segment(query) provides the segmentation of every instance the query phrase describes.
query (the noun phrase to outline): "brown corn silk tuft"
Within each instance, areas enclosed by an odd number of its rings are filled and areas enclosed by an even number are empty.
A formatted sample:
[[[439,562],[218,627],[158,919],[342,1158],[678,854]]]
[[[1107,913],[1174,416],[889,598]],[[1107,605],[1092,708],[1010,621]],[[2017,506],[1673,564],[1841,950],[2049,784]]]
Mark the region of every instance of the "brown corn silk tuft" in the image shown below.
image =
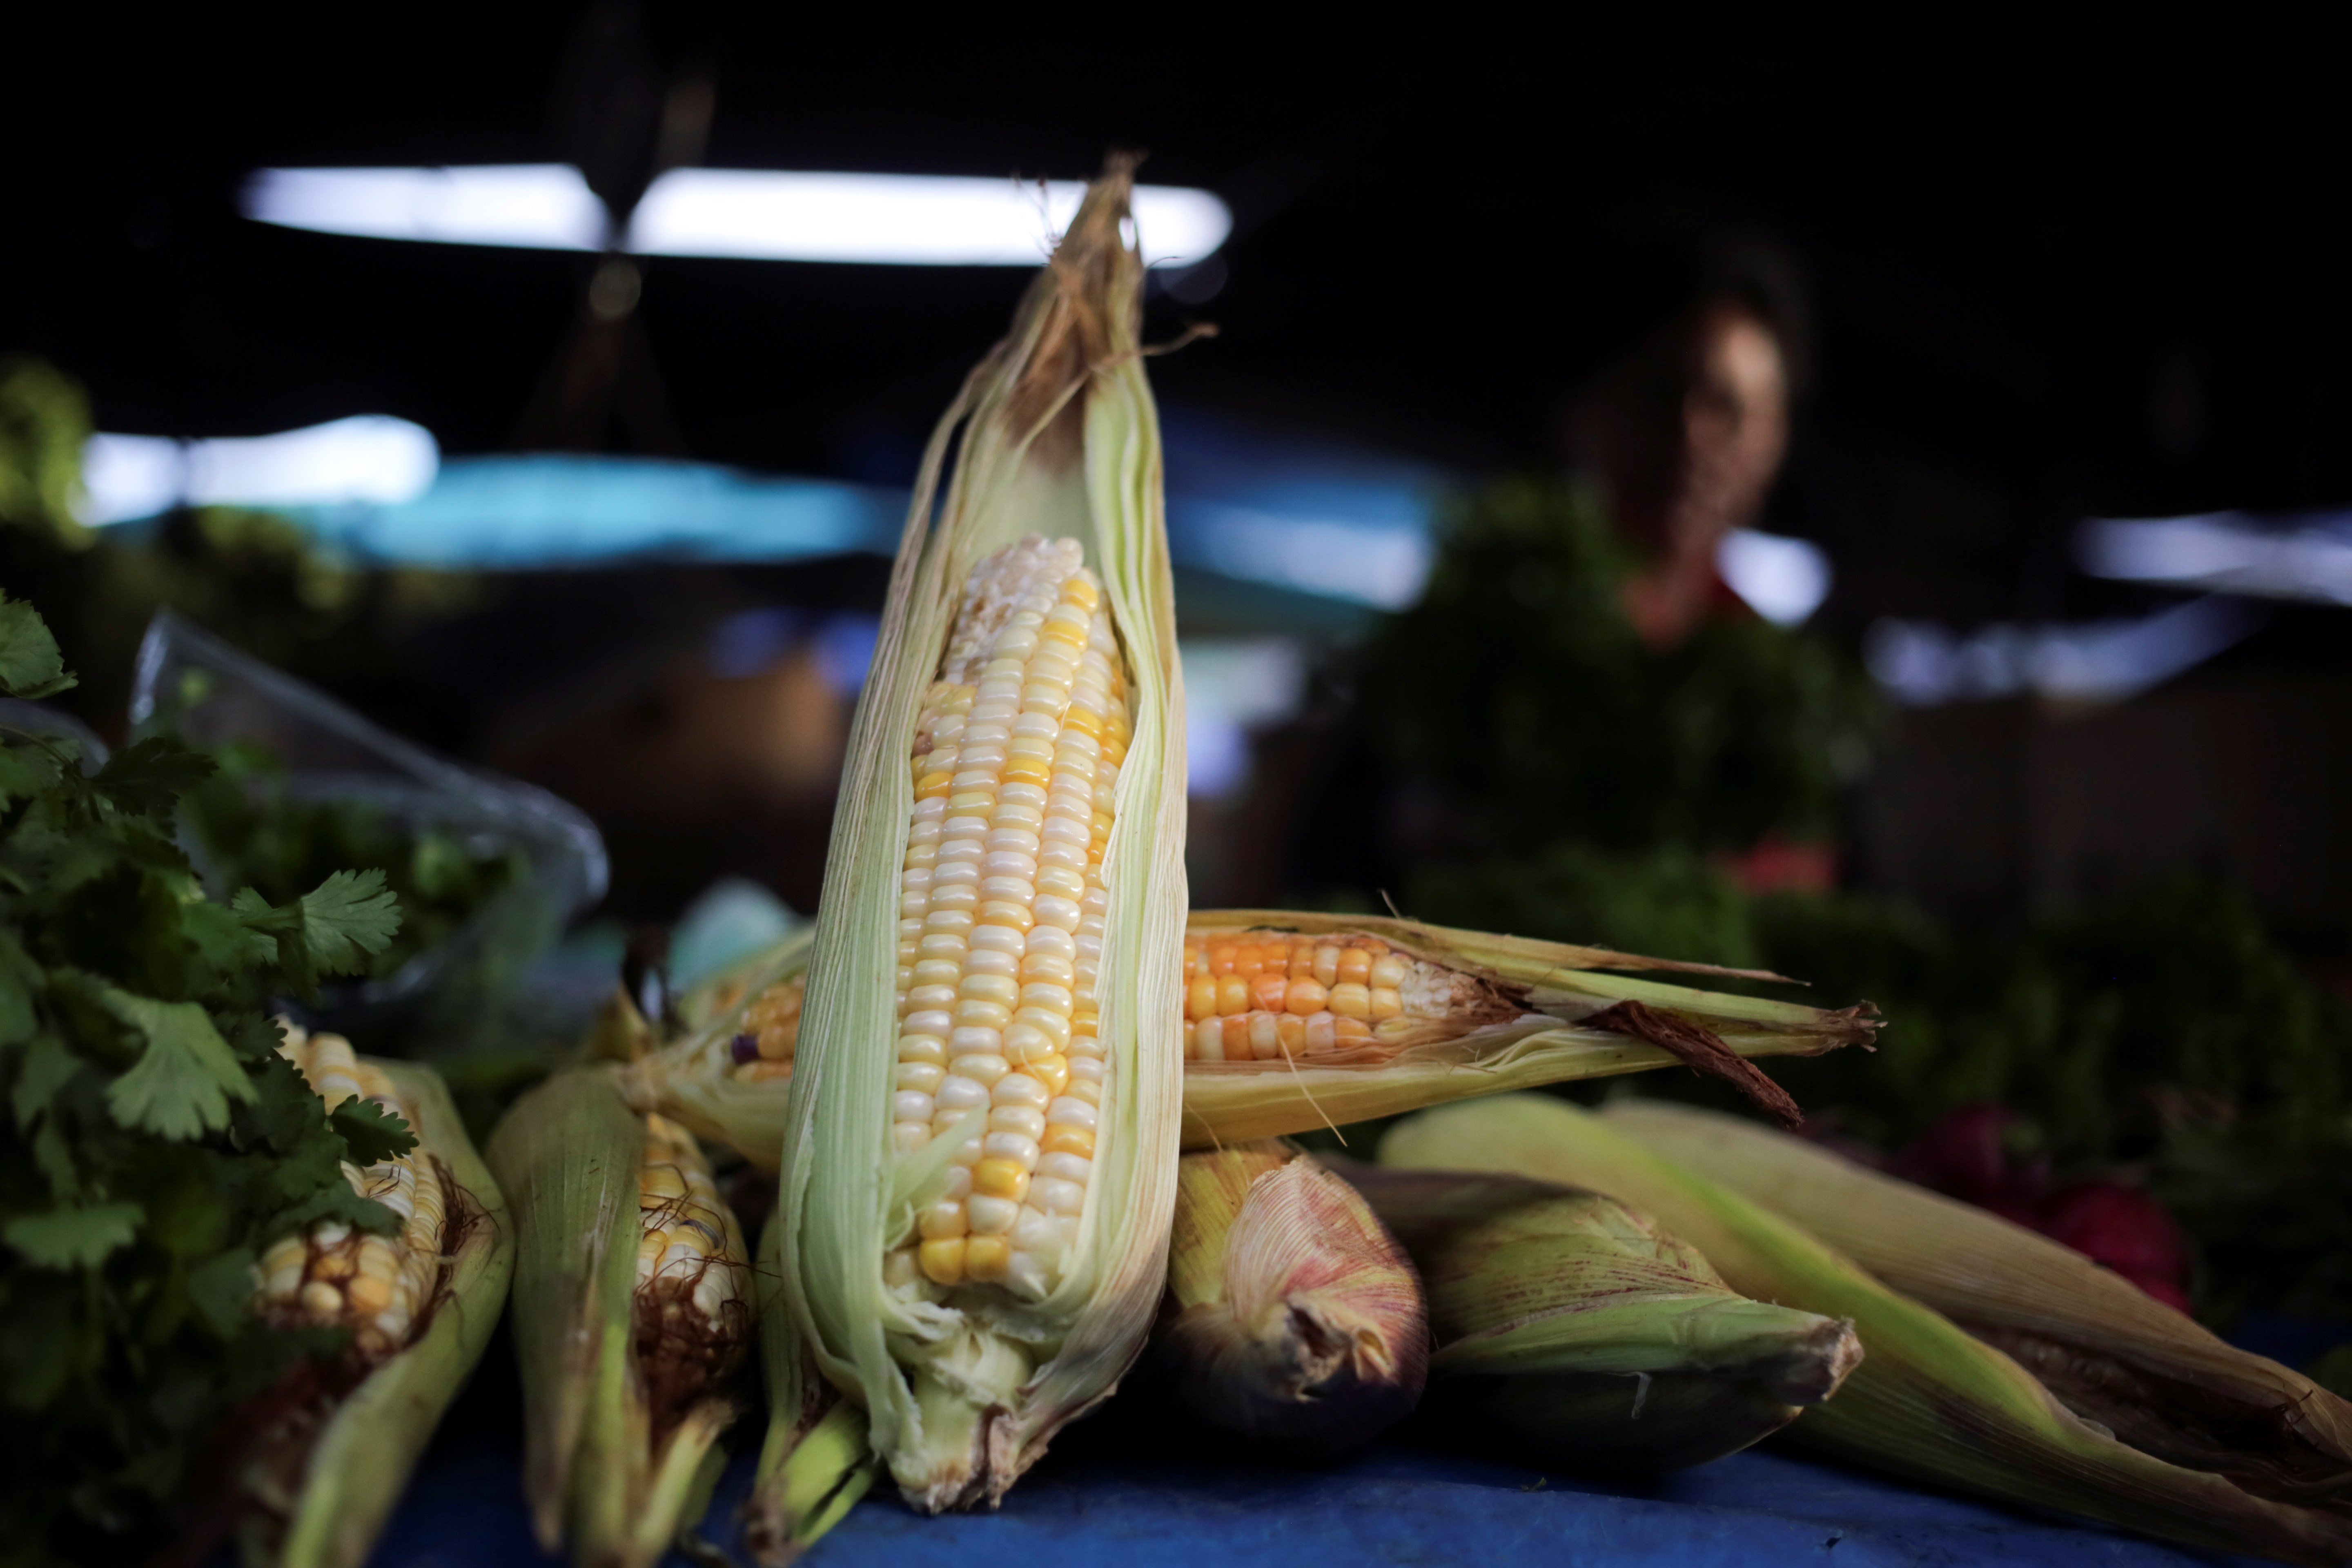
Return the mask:
[[[1421,1395],[1428,1363],[1428,1317],[1413,1266],[1355,1190],[1312,1159],[1276,1144],[1185,1155],[1180,1172],[1170,1279],[1152,1353],[1175,1396],[1201,1418],[1290,1458],[1325,1458],[1360,1446],[1410,1412]]]
[[[1181,710],[1155,420],[1139,359],[1140,259],[1122,240],[1132,163],[1114,161],[1024,300],[1011,335],[975,372],[928,453],[895,570],[873,670],[858,707],[796,1027],[783,1121],[748,1136],[753,1158],[781,1159],[779,1266],[793,1327],[824,1375],[863,1407],[872,1443],[912,1503],[929,1510],[995,1500],[1042,1452],[1055,1432],[1108,1394],[1142,1346],[1164,1273],[1181,1067],[1174,1018],[1134,1000],[1172,991],[1184,912]],[[1086,1180],[1051,1268],[993,1278],[1000,1260],[925,1269],[921,1247],[919,1220],[945,1201],[963,1202],[966,1237],[1012,1234],[975,1229],[974,1199],[1035,1197],[1044,1167],[987,1192],[969,1146],[999,1135],[1044,1142],[997,1120],[997,1090],[942,1125],[939,1091],[900,1085],[900,1067],[941,1066],[941,1089],[961,1058],[930,1063],[900,1055],[919,1008],[913,966],[893,984],[893,952],[936,929],[908,908],[918,785],[909,763],[976,565],[1027,536],[1077,541],[1131,692],[1133,740],[1118,767],[1099,858],[1104,901],[1094,1024],[1103,1068]],[[931,1096],[929,1133],[918,1145],[913,1117],[899,1093]],[[1008,1053],[1014,1022],[954,1018],[955,1028],[992,1029]],[[722,1120],[724,1094],[748,1087],[730,1074],[703,1100]],[[1031,1108],[1055,1127],[1067,1092]],[[1007,1082],[1036,1064],[976,1049],[1005,1063]],[[938,491],[952,447],[954,478]],[[973,1189],[955,1198],[959,1170]]]
[[[1582,1020],[1587,1027],[1625,1034],[1659,1047],[1698,1073],[1728,1083],[1787,1128],[1801,1125],[1804,1117],[1793,1098],[1749,1061],[1737,1054],[1711,1029],[1634,1000],[1617,1004]]]
[[[2221,1474],[2257,1496],[2342,1512],[2352,1510],[2352,1405],[2289,1368],[2230,1346],[2192,1320],[2069,1248],[1997,1215],[1865,1168],[1824,1149],[1731,1118],[1662,1104],[1630,1101],[1608,1109],[1607,1121],[1633,1139],[1803,1226],[1894,1288],[1922,1301],[2021,1363],[2076,1414],[2105,1426],[2131,1446],[2182,1467]]]

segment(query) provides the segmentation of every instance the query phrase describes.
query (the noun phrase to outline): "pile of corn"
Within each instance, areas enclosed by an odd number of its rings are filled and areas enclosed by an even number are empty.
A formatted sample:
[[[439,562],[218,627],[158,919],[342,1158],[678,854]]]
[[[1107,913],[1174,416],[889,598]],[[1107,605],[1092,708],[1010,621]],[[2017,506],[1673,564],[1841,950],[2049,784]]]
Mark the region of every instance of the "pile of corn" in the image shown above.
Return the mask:
[[[1339,1453],[1416,1410],[1432,1425],[1562,1465],[1654,1469],[1706,1461],[1776,1432],[1895,1474],[2105,1521],[2179,1542],[2317,1563],[2352,1555],[2352,1418],[2333,1398],[2014,1240],[1989,1215],[1960,1225],[1781,1137],[1497,1092],[1685,1063],[1757,1089],[1753,1059],[1868,1042],[1875,1016],[1694,989],[1707,967],[1372,917],[1186,909],[1183,721],[1156,426],[1139,335],[1142,276],[1120,166],[1094,188],[1003,342],[973,374],[927,454],[854,730],[816,926],[686,1002],[684,1033],[661,1041],[634,1014],[619,1057],[559,1072],[510,1110],[480,1172],[438,1102],[326,1036],[287,1046],[325,1102],[359,1095],[434,1131],[415,1153],[350,1176],[398,1223],[387,1236],[322,1225],[272,1243],[259,1268],[259,1310],[285,1325],[348,1327],[354,1364],[389,1373],[455,1317],[478,1340],[488,1316],[453,1282],[503,1187],[520,1244],[513,1319],[528,1419],[525,1488],[541,1545],[615,1568],[653,1563],[699,1518],[746,1394],[738,1370],[758,1342],[771,1419],[749,1508],[750,1542],[768,1563],[804,1551],[885,1472],[918,1510],[992,1504],[1155,1345],[1142,1379],[1239,1443],[1291,1458]],[[701,1142],[780,1177],[756,1270]],[[1304,1156],[1281,1136],[1399,1115],[1370,1166]],[[332,1552],[303,1560],[356,1562],[405,1470],[395,1461]],[[2043,1385],[1995,1344],[2128,1373]],[[2242,1416],[2224,1445],[2172,1411],[2191,1386]],[[1967,1271],[1938,1268],[1944,1233],[1966,1237]]]

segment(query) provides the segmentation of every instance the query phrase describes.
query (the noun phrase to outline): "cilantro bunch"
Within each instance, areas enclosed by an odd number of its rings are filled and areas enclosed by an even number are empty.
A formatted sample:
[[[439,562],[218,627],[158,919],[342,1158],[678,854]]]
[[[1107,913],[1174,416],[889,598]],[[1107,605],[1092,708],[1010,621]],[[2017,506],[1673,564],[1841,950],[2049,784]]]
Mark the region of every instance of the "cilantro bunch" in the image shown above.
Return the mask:
[[[274,903],[248,889],[227,906],[211,900],[171,836],[179,797],[212,774],[213,761],[166,738],[142,740],[86,775],[74,742],[0,726],[0,1112],[10,1131],[0,1145],[0,1396],[15,1436],[0,1483],[0,1562],[139,1560],[185,1523],[178,1506],[214,1482],[224,1424],[309,1357],[338,1354],[341,1331],[280,1332],[251,1316],[254,1259],[275,1238],[323,1219],[387,1235],[398,1227],[390,1211],[352,1193],[341,1167],[388,1159],[414,1146],[405,1126],[362,1100],[325,1114],[296,1069],[278,1054],[267,998],[315,994],[320,975],[356,972],[390,942],[400,918],[381,870],[336,872],[309,892]],[[28,605],[0,597],[0,694],[38,700],[72,686],[48,627]]]

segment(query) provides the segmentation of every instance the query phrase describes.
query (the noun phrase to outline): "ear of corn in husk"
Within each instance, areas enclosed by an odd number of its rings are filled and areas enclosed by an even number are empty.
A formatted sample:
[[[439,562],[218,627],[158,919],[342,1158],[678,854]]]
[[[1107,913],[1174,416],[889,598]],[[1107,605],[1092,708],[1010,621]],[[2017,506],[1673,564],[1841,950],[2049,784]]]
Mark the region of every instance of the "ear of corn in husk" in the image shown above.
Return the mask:
[[[1916,1299],[2013,1357],[2080,1415],[2103,1425],[2129,1445],[2187,1468],[2220,1473],[2257,1496],[2341,1511],[2352,1507],[2352,1405],[2292,1370],[2230,1346],[2190,1319],[2067,1247],[1990,1213],[1865,1168],[1820,1147],[1731,1117],[1653,1102],[1624,1100],[1607,1109],[1609,1124],[1650,1149],[1800,1225],[1893,1288]]]
[[[1382,1169],[1349,1162],[1336,1168],[1359,1188],[1411,1253],[1427,1289],[1434,1338],[1433,1412],[1538,1462],[1611,1470],[1662,1470],[1703,1463],[1749,1446],[1832,1395],[1864,1353],[1851,1322],[1745,1298],[1731,1290],[1696,1249],[1612,1197],[1511,1176]]]
[[[624,1104],[605,1067],[561,1071],[516,1103],[492,1139],[488,1157],[512,1203],[520,1246],[513,1320],[526,1407],[525,1485],[535,1532],[547,1551],[567,1542],[577,1563],[636,1568],[657,1560],[699,1513],[723,1457],[716,1443],[738,1412],[728,1383],[750,1347],[752,1306],[743,1239],[690,1135],[660,1118],[641,1117]]]
[[[1275,910],[1193,912],[1182,945],[1184,1146],[1216,1147],[1377,1118],[1479,1094],[1694,1062],[1759,1093],[1769,1092],[1753,1058],[1813,1054],[1869,1040],[1877,1025],[1869,1005],[1831,1010],[1666,984],[1600,967],[1717,974],[1744,973],[1381,918]],[[766,1167],[780,1158],[805,978],[807,939],[803,935],[771,952],[763,963],[688,998],[688,1011],[708,1020],[684,1040],[632,1066],[625,1080],[633,1103],[673,1116]],[[1661,1016],[1687,1026],[1659,1045],[1625,1028],[1650,1026]],[[1721,1052],[1685,1043],[1690,1026],[1720,1043]]]
[[[2326,1515],[2252,1497],[2221,1478],[2158,1461],[2080,1420],[2016,1363],[1920,1304],[1890,1289],[1796,1226],[1655,1154],[1595,1116],[1555,1099],[1520,1094],[1438,1109],[1391,1129],[1380,1151],[1384,1167],[1496,1171],[1588,1187],[1642,1208],[1701,1251],[1735,1291],[1853,1321],[1866,1353],[1837,1395],[1789,1429],[1791,1440],[1859,1465],[2005,1500],[2059,1510],[2202,1549],[2265,1554],[2295,1563],[2335,1563],[2352,1552],[2352,1528]]]
[[[280,1051],[295,1062],[329,1110],[348,1098],[367,1098],[406,1122],[418,1142],[407,1155],[346,1174],[359,1193],[384,1204],[402,1223],[395,1236],[357,1234],[340,1223],[322,1223],[276,1243],[263,1255],[256,1310],[284,1327],[347,1326],[352,1336],[341,1364],[327,1371],[309,1397],[280,1412],[258,1437],[239,1478],[255,1505],[241,1542],[247,1562],[292,1568],[354,1568],[365,1561],[441,1415],[477,1363],[504,1305],[514,1252],[501,1189],[475,1152],[440,1079],[425,1066],[357,1058],[342,1037],[290,1029]]]
[[[1353,1188],[1314,1161],[1277,1143],[1185,1155],[1181,1165],[1167,1293],[1153,1352],[1178,1400],[1204,1421],[1294,1458],[1325,1458],[1363,1444],[1413,1409],[1428,1372],[1428,1314],[1411,1262]]]
[[[841,1520],[871,1487],[878,1468],[866,1438],[866,1424],[862,1408],[843,1399],[825,1381],[781,1294],[781,1219],[773,1214],[762,1232],[756,1270],[761,1300],[758,1320],[761,1363],[768,1397],[770,1426],[758,1462],[746,1522],[746,1542],[761,1568],[783,1568]]]
[[[1389,1116],[1445,1101],[1546,1083],[1638,1071],[1682,1063],[1726,1079],[1789,1114],[1794,1109],[1748,1058],[1820,1052],[1871,1039],[1876,1022],[1869,1005],[1835,1012],[1600,972],[1598,966],[1773,977],[1377,917],[1246,910],[1195,913],[1187,931],[1185,1141],[1188,1147],[1217,1145]]]
[[[1061,1426],[1108,1394],[1145,1342],[1162,1282],[1175,1176],[1181,1060],[1174,1009],[1185,898],[1183,725],[1155,416],[1139,360],[1140,258],[1122,239],[1131,172],[1119,163],[1091,190],[1004,342],[975,373],[928,452],[853,731],[811,952],[781,1149],[781,1267],[786,1303],[824,1374],[865,1408],[871,1441],[910,1502],[927,1510],[1000,1498]],[[935,489],[950,444],[957,470],[934,516]]]

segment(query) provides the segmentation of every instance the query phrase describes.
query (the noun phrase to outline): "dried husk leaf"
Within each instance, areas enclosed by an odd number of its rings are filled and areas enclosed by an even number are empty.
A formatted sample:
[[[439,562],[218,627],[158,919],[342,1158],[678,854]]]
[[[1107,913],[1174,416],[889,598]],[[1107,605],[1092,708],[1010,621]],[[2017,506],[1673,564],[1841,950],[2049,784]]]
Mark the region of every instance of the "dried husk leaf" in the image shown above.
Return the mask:
[[[723,1392],[698,1396],[657,1431],[656,1402],[635,1361],[632,1320],[640,1227],[638,1185],[647,1129],[619,1094],[614,1068],[594,1065],[557,1073],[516,1102],[492,1137],[488,1162],[510,1197],[520,1248],[514,1283],[514,1331],[525,1405],[525,1489],[535,1533],[545,1551],[567,1544],[575,1563],[598,1568],[647,1568],[670,1548],[707,1500],[724,1456],[716,1444],[740,1411]]]
[[[1174,1185],[1181,1055],[1176,1012],[1155,1002],[1177,994],[1185,899],[1183,721],[1155,412],[1139,361],[1140,258],[1123,242],[1132,165],[1118,161],[1095,186],[1020,310],[1012,335],[975,372],[928,451],[892,579],[877,652],[856,717],[819,909],[782,1147],[782,1272],[787,1303],[825,1376],[866,1407],[872,1442],[913,1504],[929,1510],[1000,1498],[1061,1426],[1108,1394],[1144,1343],[1161,1284]],[[944,1304],[896,1299],[880,1279],[885,1250],[912,1222],[887,1125],[894,1064],[898,884],[914,797],[906,760],[922,692],[935,676],[968,570],[986,553],[1031,532],[1081,541],[1128,658],[1137,713],[1103,864],[1110,895],[1098,989],[1107,1071],[1098,1150],[1076,1243],[1053,1291],[1035,1304],[975,1289]],[[956,471],[934,519],[934,500],[950,446],[958,444]]]
[[[284,1568],[357,1568],[364,1563],[444,1412],[469,1377],[503,1310],[515,1258],[514,1236],[499,1185],[473,1147],[441,1079],[431,1068],[418,1064],[368,1058],[392,1079],[404,1106],[414,1114],[419,1146],[443,1162],[451,1182],[449,1216],[458,1244],[446,1264],[442,1288],[424,1333],[373,1370],[337,1407],[311,1448],[296,1507],[286,1521],[274,1560]]]
[[[1861,1166],[1827,1150],[1728,1116],[1629,1100],[1607,1110],[1609,1123],[1648,1148],[1800,1225],[1895,1289],[1918,1300],[2020,1361],[2077,1414],[2105,1426],[2129,1445],[2179,1465],[2221,1474],[2258,1496],[2341,1511],[2352,1507],[2352,1405],[2288,1368],[2231,1346],[2189,1318],[2069,1248],[1997,1215]]]
[[[1521,1178],[1443,1172],[1390,1171],[1349,1162],[1338,1164],[1412,1253],[1429,1294],[1434,1338],[1433,1409],[1490,1443],[1507,1442],[1522,1458],[1589,1469],[1656,1471],[1702,1463],[1749,1446],[1832,1394],[1862,1354],[1851,1324],[1733,1293],[1696,1250],[1612,1197]]]
[[[1972,1338],[1947,1319],[1888,1288],[1790,1222],[1658,1156],[1595,1116],[1555,1099],[1507,1096],[1424,1112],[1391,1129],[1381,1148],[1381,1163],[1401,1168],[1501,1171],[1601,1191],[1645,1211],[1700,1250],[1730,1287],[1743,1294],[1853,1321],[1867,1353],[1836,1396],[1790,1428],[1790,1439],[1858,1465],[2014,1502],[2055,1509],[2191,1546],[2315,1564],[2338,1563],[2352,1552],[2352,1528],[2330,1516],[2253,1497],[2217,1476],[2168,1465],[2085,1425],[2011,1358]]]
[[[1700,1025],[1742,1058],[1814,1054],[1870,1040],[1878,1025],[1870,1005],[1832,1009],[1708,992],[1601,972],[1589,965],[1745,977],[1778,977],[1385,918],[1283,910],[1208,910],[1193,913],[1188,929],[1203,936],[1255,931],[1367,932],[1413,954],[1480,978],[1495,1004],[1484,1021],[1395,1047],[1296,1062],[1184,1063],[1182,1143],[1188,1149],[1222,1147],[1387,1116],[1473,1096],[1675,1066],[1685,1058],[1622,1033],[1580,1026],[1580,1021],[1632,1002]],[[688,1012],[709,1019],[685,1039],[628,1068],[623,1082],[633,1105],[670,1116],[766,1169],[781,1161],[791,1088],[786,1079],[747,1081],[736,1076],[729,1045],[758,993],[805,970],[810,938],[802,932],[748,965],[745,971],[688,998]],[[722,1009],[708,1001],[715,992],[735,998]]]
[[[1180,1169],[1169,1286],[1154,1342],[1154,1357],[1179,1399],[1202,1419],[1292,1458],[1324,1458],[1360,1446],[1413,1409],[1426,1379],[1428,1316],[1412,1264],[1353,1188],[1313,1160],[1276,1145],[1185,1155]]]

